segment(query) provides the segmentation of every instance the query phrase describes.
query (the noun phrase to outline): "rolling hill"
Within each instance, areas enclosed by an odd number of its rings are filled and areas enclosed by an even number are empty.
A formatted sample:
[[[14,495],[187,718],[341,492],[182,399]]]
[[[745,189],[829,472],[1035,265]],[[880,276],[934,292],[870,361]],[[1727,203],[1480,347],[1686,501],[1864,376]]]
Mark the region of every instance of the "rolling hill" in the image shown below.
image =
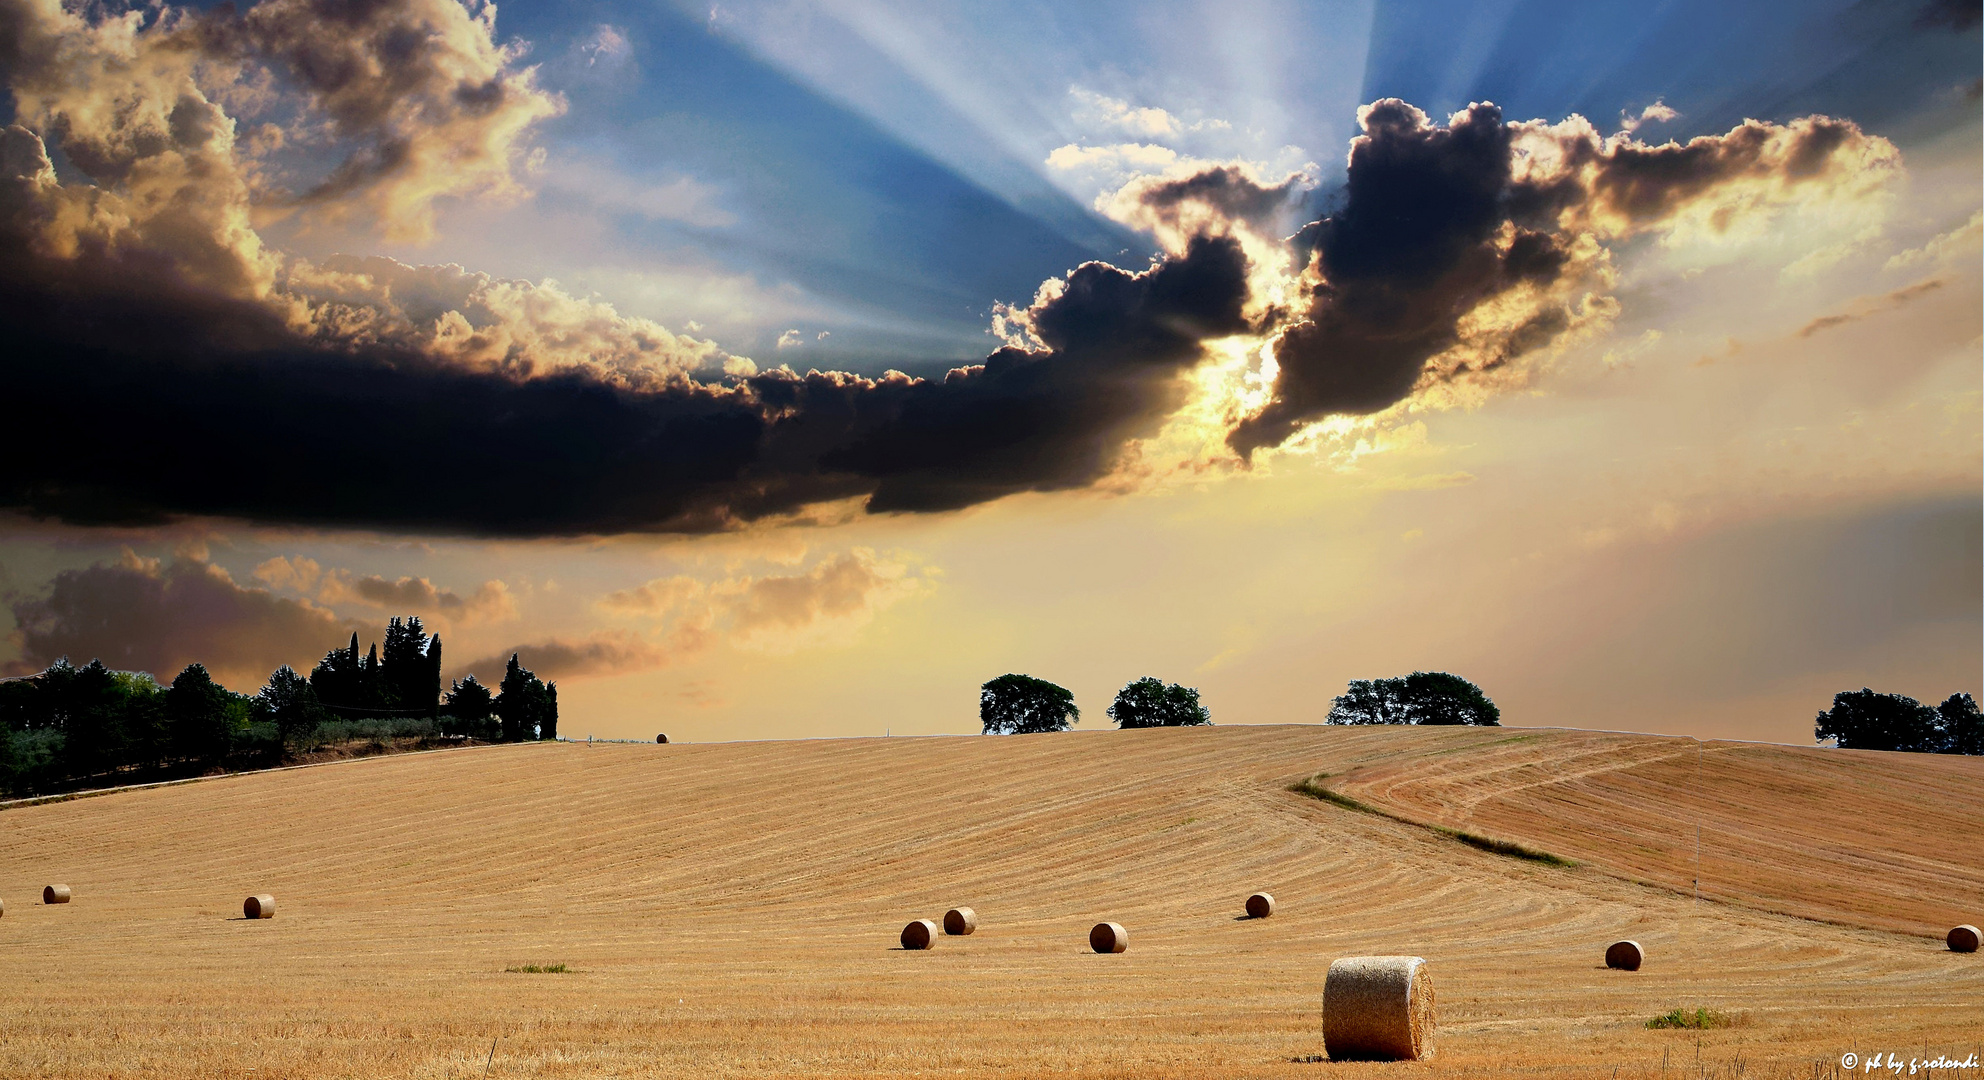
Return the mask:
[[[1093,732],[999,738],[872,739],[658,746],[517,745],[384,758],[0,810],[0,1075],[19,1076],[731,1076],[1811,1076],[1848,1050],[1971,1052],[1984,1037],[1984,959],[1945,952],[1941,932],[1984,915],[1984,761],[1722,744],[1663,738],[1554,730],[1352,729],[1288,726]],[[1439,1057],[1414,1066],[1318,1064],[1322,978],[1333,956],[1396,951],[1426,956],[1440,993]],[[894,948],[901,925],[960,903],[977,908],[982,929],[921,954]],[[1484,851],[1414,821],[1477,833],[1577,860],[1572,868]],[[1678,1007],[1710,1007],[1735,1024],[1708,1032],[1647,1030],[1645,1020]],[[1602,968],[1604,945],[1623,936],[1647,946],[1647,967],[1632,975]],[[1129,952],[1101,957],[1086,949],[1087,928],[1105,918],[1129,927]],[[1399,820],[1288,790],[1324,772],[1328,788]],[[1258,888],[1278,897],[1272,920],[1241,920],[1241,899]],[[240,900],[253,891],[278,897],[275,920],[241,920]],[[1691,893],[1695,821],[1703,825],[1703,901]],[[41,885],[70,883],[73,904],[39,906]]]

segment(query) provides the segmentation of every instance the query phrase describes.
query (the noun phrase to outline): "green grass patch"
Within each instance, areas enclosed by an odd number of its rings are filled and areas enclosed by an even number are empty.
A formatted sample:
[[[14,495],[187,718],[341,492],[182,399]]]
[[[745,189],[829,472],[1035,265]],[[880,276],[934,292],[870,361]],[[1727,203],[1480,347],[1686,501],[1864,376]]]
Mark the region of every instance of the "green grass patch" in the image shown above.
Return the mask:
[[[1562,868],[1576,867],[1577,861],[1509,841],[1499,840],[1441,826],[1429,826],[1434,830],[1480,850]]]
[[[549,965],[529,964],[506,968],[505,973],[552,974],[570,973],[568,966],[563,963]]]
[[[1514,842],[1501,840],[1443,826],[1425,824],[1366,803],[1331,789],[1322,783],[1330,774],[1317,775],[1291,786],[1289,790],[1353,811],[1365,813],[1425,829],[1483,851],[1560,868],[1572,868],[1579,865],[1576,861]]]
[[[1698,1030],[1731,1027],[1735,1020],[1726,1013],[1704,1007],[1699,1007],[1693,1010],[1678,1008],[1647,1021],[1645,1026],[1650,1029],[1683,1029]]]

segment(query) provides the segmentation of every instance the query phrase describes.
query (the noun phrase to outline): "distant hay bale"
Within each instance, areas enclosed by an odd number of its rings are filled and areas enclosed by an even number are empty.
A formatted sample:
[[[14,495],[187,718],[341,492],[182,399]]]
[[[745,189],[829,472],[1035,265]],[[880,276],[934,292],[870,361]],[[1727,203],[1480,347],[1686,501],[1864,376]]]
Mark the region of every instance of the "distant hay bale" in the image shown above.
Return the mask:
[[[244,917],[248,919],[265,919],[274,917],[276,906],[274,896],[267,894],[256,894],[246,898],[243,905]]]
[[[1128,935],[1124,927],[1114,922],[1103,922],[1095,925],[1090,932],[1089,941],[1094,953],[1122,953],[1127,949]]]
[[[938,927],[934,921],[927,919],[920,919],[911,922],[904,927],[900,937],[902,947],[906,950],[926,950],[932,947],[938,935]]]
[[[958,907],[946,912],[943,918],[943,930],[946,935],[955,936],[964,936],[972,934],[978,926],[978,920],[974,909],[970,907]]]
[[[1333,962],[1327,972],[1324,991],[1324,1047],[1331,1061],[1360,1060],[1421,1060],[1432,1057],[1435,1022],[1434,990],[1423,959],[1415,956],[1368,956],[1341,958]]]
[[[659,733],[656,738],[656,743],[660,745],[664,745],[669,743],[669,737],[664,733]]]
[[[1637,942],[1630,940],[1621,940],[1610,945],[1605,954],[1605,963],[1608,968],[1629,971],[1638,971],[1644,959],[1644,951]]]
[[[1256,893],[1249,896],[1245,902],[1245,909],[1248,916],[1255,919],[1263,919],[1269,917],[1273,914],[1275,902],[1272,895],[1264,893]]]
[[[0,899],[0,917],[3,917],[5,912],[5,903],[3,899]]]
[[[72,894],[70,887],[65,884],[52,884],[45,887],[43,891],[43,901],[45,905],[63,904],[70,903]]]
[[[1946,940],[1947,946],[1952,952],[1973,953],[1979,949],[1980,939],[1980,932],[1977,927],[1969,924],[1960,924],[1949,931]]]

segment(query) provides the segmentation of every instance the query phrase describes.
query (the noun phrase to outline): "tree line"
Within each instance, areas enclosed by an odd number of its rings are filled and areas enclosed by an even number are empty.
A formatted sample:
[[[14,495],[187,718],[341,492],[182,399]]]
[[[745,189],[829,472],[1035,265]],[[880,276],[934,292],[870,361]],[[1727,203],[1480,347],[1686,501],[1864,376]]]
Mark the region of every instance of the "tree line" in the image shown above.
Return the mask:
[[[427,634],[418,615],[389,620],[383,649],[376,643],[362,656],[356,632],[347,646],[332,648],[306,677],[287,665],[278,668],[254,696],[220,686],[201,663],[190,664],[165,686],[148,673],[111,670],[98,658],[79,668],[65,656],[34,676],[0,681],[0,792],[17,795],[271,765],[326,746],[364,739],[383,745],[386,740],[511,742],[557,738],[557,688],[523,667],[514,653],[495,693],[470,674],[442,690],[440,637]]]
[[[1834,741],[1839,748],[1972,755],[1984,755],[1984,714],[1969,693],[1955,693],[1934,708],[1905,695],[1880,693],[1865,689],[1835,694],[1831,708],[1817,714],[1814,730],[1816,742]]]
[[[1080,720],[1080,711],[1070,691],[1048,681],[1022,674],[1006,674],[981,685],[980,713],[984,734],[1015,734],[1064,731]],[[1105,712],[1122,729],[1173,726],[1211,725],[1210,712],[1200,701],[1197,689],[1166,683],[1149,675],[1125,685]]]

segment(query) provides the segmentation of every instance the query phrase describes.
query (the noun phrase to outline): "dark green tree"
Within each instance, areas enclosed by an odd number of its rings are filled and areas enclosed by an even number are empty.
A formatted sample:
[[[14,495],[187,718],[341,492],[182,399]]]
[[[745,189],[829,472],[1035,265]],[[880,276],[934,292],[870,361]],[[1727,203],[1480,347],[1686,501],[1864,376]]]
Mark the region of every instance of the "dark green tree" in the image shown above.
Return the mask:
[[[1984,755],[1984,713],[1969,693],[1958,693],[1952,695],[1937,707],[1941,722],[1942,752],[1969,755]]]
[[[193,663],[176,676],[167,695],[166,705],[174,757],[213,761],[223,758],[231,747],[236,713],[231,693],[213,681],[203,664]]]
[[[487,738],[486,723],[492,713],[492,694],[472,673],[453,683],[445,698],[444,721],[448,733]]]
[[[439,634],[431,636],[426,652],[427,669],[427,678],[432,688],[432,698],[435,704],[429,715],[438,719],[440,690],[442,683],[442,643]]]
[[[426,634],[418,615],[404,618],[392,617],[387,629],[379,679],[387,702],[385,707],[405,710],[410,715],[435,715],[440,691],[439,673],[435,662],[438,658],[438,649]]]
[[[1374,680],[1351,680],[1344,695],[1334,698],[1325,723],[1333,725],[1374,725],[1411,723],[1402,696],[1404,679],[1378,679]]]
[[[1025,675],[1008,673],[982,684],[980,713],[984,734],[1012,734],[1063,731],[1079,720],[1080,712],[1070,691],[1050,682]]]
[[[1816,741],[1835,740],[1840,748],[1896,751],[1937,752],[1944,748],[1943,717],[1935,710],[1910,697],[1874,692],[1864,686],[1861,690],[1836,694],[1831,708],[1816,715],[1814,732]]]
[[[1499,709],[1474,683],[1460,676],[1444,672],[1413,672],[1404,678],[1401,696],[1411,723],[1429,725],[1499,726]]]
[[[493,704],[493,710],[501,720],[502,740],[519,741],[555,737],[557,723],[555,686],[548,687],[528,669],[522,667],[517,654],[513,654],[506,667],[506,674],[499,687],[500,695]]]
[[[284,746],[294,746],[324,718],[324,713],[310,682],[288,665],[283,665],[270,675],[269,681],[256,696],[258,711],[274,723]]]
[[[130,749],[116,674],[96,659],[80,669],[63,665],[61,671],[53,667],[43,674],[54,677],[50,683],[65,737],[63,769],[70,777],[92,776],[110,771],[125,763]]]
[[[1499,710],[1473,682],[1447,672],[1414,672],[1406,676],[1371,680],[1351,680],[1345,694],[1334,699],[1325,723],[1336,725],[1373,725],[1394,724],[1499,726]]]
[[[359,653],[358,634],[353,632],[348,648],[334,648],[311,671],[309,681],[320,703],[331,708],[363,708],[363,662]]]
[[[1106,713],[1122,729],[1173,726],[1211,725],[1209,710],[1201,704],[1197,690],[1177,684],[1166,684],[1154,677],[1145,676],[1127,684],[1116,696]]]

